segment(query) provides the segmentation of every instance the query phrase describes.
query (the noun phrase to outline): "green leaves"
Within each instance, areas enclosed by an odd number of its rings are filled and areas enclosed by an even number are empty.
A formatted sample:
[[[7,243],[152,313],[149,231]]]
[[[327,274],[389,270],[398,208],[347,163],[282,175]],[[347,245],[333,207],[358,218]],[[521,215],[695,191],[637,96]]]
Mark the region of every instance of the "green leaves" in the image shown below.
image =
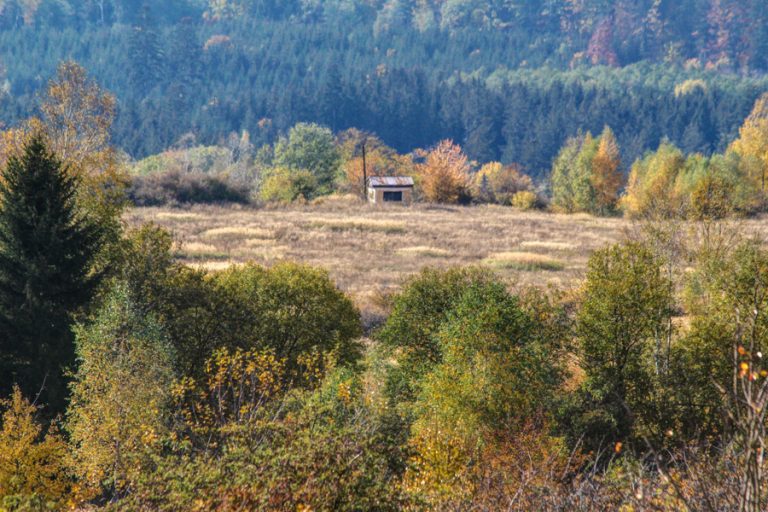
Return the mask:
[[[600,437],[586,440],[587,445],[596,448],[605,441],[618,441],[634,434],[633,428],[637,422],[653,423],[656,419],[652,398],[654,387],[661,385],[669,364],[668,330],[674,305],[673,284],[661,273],[660,262],[648,248],[639,243],[627,242],[595,252],[590,259],[581,308],[577,316],[576,329],[586,379],[582,387],[582,418],[575,419],[577,431],[593,432]],[[597,428],[591,423],[596,420],[603,425],[614,425],[609,428]],[[594,415],[594,409],[603,411]]]
[[[159,323],[151,314],[142,313],[131,299],[125,287],[117,286],[112,291],[92,323],[77,327],[77,347],[79,366],[72,388],[72,399],[68,412],[68,425],[80,480],[96,496],[105,491],[109,497],[121,492],[137,479],[142,466],[168,428],[168,409],[173,378],[173,354],[169,343]]]
[[[317,192],[321,194],[330,192],[341,167],[341,154],[336,146],[331,130],[316,124],[298,123],[290,130],[287,138],[280,139],[275,147],[275,157],[274,161],[277,167],[284,167],[293,171],[308,171],[316,178],[319,187]]]

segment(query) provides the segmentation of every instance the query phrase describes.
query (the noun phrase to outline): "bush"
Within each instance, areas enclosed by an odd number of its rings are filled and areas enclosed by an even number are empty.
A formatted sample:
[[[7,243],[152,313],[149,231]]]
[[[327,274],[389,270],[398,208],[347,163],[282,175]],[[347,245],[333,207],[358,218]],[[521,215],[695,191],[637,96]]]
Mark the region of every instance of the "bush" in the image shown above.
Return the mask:
[[[663,341],[671,339],[671,317],[674,305],[673,286],[661,268],[661,262],[648,247],[636,242],[628,242],[597,251],[590,257],[582,304],[577,316],[576,331],[581,350],[582,366],[586,376],[578,395],[580,404],[568,413],[565,421],[574,425],[571,430],[572,440],[582,439],[586,447],[597,450],[615,442],[655,436],[669,428],[660,424],[656,399],[663,384],[661,380],[663,369],[669,367],[670,349]]]
[[[150,315],[146,315],[136,309],[125,287],[118,286],[110,294],[92,324],[79,326],[76,331],[79,366],[72,387],[72,398],[68,412],[68,423],[78,475],[83,486],[97,496],[102,494],[110,498],[127,490],[140,476],[141,469],[158,440],[165,432],[173,375],[172,351],[159,323]]]
[[[68,447],[53,427],[46,434],[36,419],[38,408],[23,397],[17,386],[9,399],[0,401],[0,405],[4,410],[1,420],[0,439],[0,510],[11,512],[20,511],[64,510],[72,496],[74,480],[69,475],[65,462],[68,454]]]
[[[245,204],[249,202],[249,194],[246,188],[236,186],[221,177],[208,175],[198,172],[185,173],[176,171],[169,171],[145,176],[134,176],[129,192],[129,198],[137,206],[157,206],[171,204],[206,203],[234,203]]]
[[[481,283],[491,283],[494,278],[490,272],[477,268],[455,268],[450,270],[425,269],[419,274],[406,282],[402,292],[395,297],[392,312],[387,321],[377,336],[387,346],[398,349],[400,362],[399,367],[410,380],[417,378],[434,365],[441,361],[441,352],[438,342],[433,338],[467,287]]]
[[[415,400],[410,411],[413,417],[411,447],[416,452],[406,477],[408,491],[426,500],[429,509],[439,509],[447,502],[463,501],[476,467],[483,462],[479,452],[492,446],[499,435],[513,437],[548,408],[562,375],[554,363],[557,355],[537,342],[536,326],[523,308],[518,298],[511,295],[500,282],[477,282],[463,288],[460,296],[434,336],[440,350],[442,361],[427,372],[418,384]],[[504,450],[502,444],[485,455],[492,458],[497,450]]]
[[[290,129],[287,137],[280,138],[275,145],[274,151],[275,155],[274,160],[276,166],[294,171],[307,171],[312,177],[320,194],[330,193],[341,166],[342,156],[334,140],[333,134],[330,129],[313,123],[298,123]]]
[[[473,177],[472,190],[473,197],[476,201],[508,205],[512,204],[514,196],[522,192],[533,192],[533,182],[530,177],[524,174],[514,165],[505,166],[498,162],[492,162],[483,166]]]
[[[377,430],[376,416],[367,404],[360,379],[348,370],[335,370],[313,389],[286,393],[275,390],[270,383],[284,380],[284,368],[268,353],[254,352],[217,355],[202,382],[179,406],[184,432],[193,432],[193,437],[170,443],[168,453],[155,458],[153,465],[148,467],[144,478],[124,500],[115,504],[114,510],[192,511],[261,510],[270,511],[329,510],[349,511],[366,510],[399,511],[400,495],[396,475],[389,469],[385,455],[390,447]],[[199,417],[205,418],[211,409],[216,420],[200,429]],[[218,415],[216,411],[232,411],[236,414]]]
[[[272,350],[279,359],[284,359],[292,376],[307,357],[347,364],[355,363],[361,353],[357,338],[362,335],[359,313],[349,298],[338,290],[325,271],[302,265],[284,262],[268,269],[254,264],[238,266],[213,274],[177,265],[165,266],[162,236],[150,231],[136,241],[146,241],[144,246],[153,247],[157,254],[144,263],[129,265],[126,274],[131,290],[144,310],[158,315],[176,353],[176,368],[179,375],[200,378],[206,361],[217,349]],[[137,277],[136,272],[145,267],[155,278],[148,282]],[[305,378],[295,380],[296,385],[303,385]],[[136,256],[137,263],[143,258]]]
[[[286,358],[289,370],[299,364],[300,358],[319,353],[343,365],[356,362],[360,355],[360,347],[356,340],[362,333],[359,313],[350,299],[333,284],[326,271],[294,263],[281,263],[269,269],[252,264],[234,267],[212,276],[212,282],[231,309],[220,320],[225,322],[228,341],[233,347],[271,349],[280,358]]]
[[[316,196],[318,191],[318,182],[316,177],[308,171],[304,170],[290,170],[286,168],[272,169],[262,184],[260,194],[261,199],[268,202],[290,203],[299,199],[309,200]]]
[[[511,205],[516,208],[525,211],[534,209],[538,203],[538,197],[536,193],[531,191],[521,191],[516,193],[512,196]]]

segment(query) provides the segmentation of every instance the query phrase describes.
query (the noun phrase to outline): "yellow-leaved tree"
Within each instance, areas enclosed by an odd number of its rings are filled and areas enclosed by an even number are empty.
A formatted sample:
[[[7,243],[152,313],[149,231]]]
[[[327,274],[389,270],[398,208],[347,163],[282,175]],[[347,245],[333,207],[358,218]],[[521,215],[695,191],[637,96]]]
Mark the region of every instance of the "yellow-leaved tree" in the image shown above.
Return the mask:
[[[76,328],[79,365],[72,388],[72,397],[68,413],[68,426],[77,473],[86,494],[111,499],[129,490],[168,429],[167,416],[174,376],[172,351],[163,330],[153,316],[142,312],[125,287],[117,286],[106,299],[92,324]]]
[[[600,137],[597,151],[593,158],[590,179],[594,195],[594,208],[598,214],[605,215],[613,212],[616,208],[619,196],[619,192],[623,184],[623,175],[620,169],[621,159],[619,147],[614,134],[610,127],[606,127]]]
[[[639,160],[632,166],[625,195],[621,198],[621,205],[626,214],[631,217],[651,216],[655,218],[682,217],[684,213],[680,198],[676,196],[674,185],[680,173],[685,167],[686,159],[680,150],[669,142],[663,142],[656,152],[647,154],[643,159]]]
[[[469,197],[470,178],[469,174],[470,166],[467,156],[463,152],[461,147],[450,140],[443,140],[430,151],[426,155],[425,161],[417,167],[420,180],[421,191],[425,199],[430,202],[455,204],[466,201]]]
[[[744,173],[754,189],[758,191],[764,207],[766,196],[766,188],[768,176],[768,93],[764,93],[757,101],[751,113],[745,121],[739,132],[739,137],[730,146],[729,150],[741,156]]]
[[[518,193],[535,191],[532,179],[521,171],[517,165],[504,165],[499,162],[491,162],[484,165],[473,177],[472,188],[473,198],[478,201],[508,205],[512,204],[513,199]]]
[[[24,398],[17,386],[9,398],[0,402],[4,411],[1,418],[2,424],[0,431],[0,510],[60,510],[66,508],[72,496],[74,482],[69,473],[66,465],[68,450],[66,443],[53,427],[45,434],[41,425],[36,420],[37,407]]]

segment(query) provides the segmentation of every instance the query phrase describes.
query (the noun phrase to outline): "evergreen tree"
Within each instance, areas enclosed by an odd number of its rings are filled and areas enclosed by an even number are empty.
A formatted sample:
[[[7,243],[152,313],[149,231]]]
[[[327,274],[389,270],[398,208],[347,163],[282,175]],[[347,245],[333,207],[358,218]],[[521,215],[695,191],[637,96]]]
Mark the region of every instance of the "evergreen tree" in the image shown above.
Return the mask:
[[[55,412],[63,409],[67,393],[66,370],[74,362],[74,344],[71,329],[72,315],[88,302],[101,275],[91,273],[91,263],[100,246],[102,228],[78,214],[75,202],[77,184],[55,156],[49,152],[41,136],[34,136],[26,146],[22,156],[11,158],[3,171],[0,183],[0,394],[8,394],[15,381],[27,396],[38,396]]]
[[[149,4],[145,4],[142,8],[142,14],[137,24],[133,28],[128,43],[128,52],[129,62],[128,75],[130,86],[139,94],[149,91],[163,78],[163,64],[164,56],[160,37],[149,9]]]

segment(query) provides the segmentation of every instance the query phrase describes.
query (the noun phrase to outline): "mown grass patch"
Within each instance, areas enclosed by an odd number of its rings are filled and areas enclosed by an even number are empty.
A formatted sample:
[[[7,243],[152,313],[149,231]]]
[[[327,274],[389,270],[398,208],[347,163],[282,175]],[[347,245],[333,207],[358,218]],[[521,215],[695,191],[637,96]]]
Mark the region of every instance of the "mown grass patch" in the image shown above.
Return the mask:
[[[212,272],[225,270],[236,264],[235,262],[231,261],[217,261],[207,260],[209,261],[204,261],[190,265],[190,266]]]
[[[199,242],[190,242],[180,246],[176,252],[176,258],[184,260],[218,260],[229,259],[229,255],[228,253],[217,248],[216,246]]]
[[[312,229],[326,229],[337,232],[350,231],[379,232],[377,233],[396,234],[406,232],[406,226],[404,223],[389,221],[366,219],[361,219],[357,220],[318,220],[309,222],[306,226]]]
[[[530,250],[537,249],[549,251],[568,251],[577,249],[577,245],[568,242],[546,241],[525,241],[520,244],[522,248],[528,249]]]
[[[160,212],[156,214],[157,221],[167,221],[182,222],[197,221],[205,218],[203,214],[188,212]]]
[[[562,271],[566,266],[561,262],[549,256],[541,254],[528,252],[504,252],[490,255],[483,260],[483,264],[494,268],[525,271]]]
[[[276,237],[273,231],[262,228],[250,226],[232,226],[230,227],[222,227],[209,229],[205,231],[200,235],[202,238],[219,240],[224,241],[228,240],[257,239],[272,239]]]
[[[452,252],[440,248],[428,246],[416,246],[414,247],[407,247],[399,249],[396,251],[398,255],[412,257],[424,257],[433,258],[450,257]]]

